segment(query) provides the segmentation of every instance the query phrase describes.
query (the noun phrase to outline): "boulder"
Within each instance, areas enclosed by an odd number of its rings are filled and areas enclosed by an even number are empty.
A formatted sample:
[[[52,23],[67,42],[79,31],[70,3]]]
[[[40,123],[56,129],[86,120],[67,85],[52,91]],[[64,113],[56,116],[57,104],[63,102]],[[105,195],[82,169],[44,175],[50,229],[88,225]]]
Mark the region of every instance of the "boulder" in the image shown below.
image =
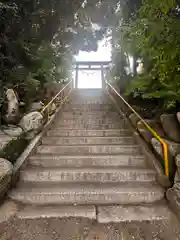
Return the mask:
[[[17,97],[17,93],[15,93],[13,89],[8,89],[6,92],[6,96],[8,104],[6,111],[7,113],[4,117],[4,121],[7,123],[11,124],[15,124],[19,122],[19,103]]]
[[[179,124],[180,122],[180,112],[177,112],[176,115],[178,122]]]
[[[30,111],[40,111],[44,105],[42,102],[36,102],[32,103],[31,108],[30,106]]]
[[[174,174],[176,168],[175,163],[174,157],[179,153],[180,153],[180,144],[167,140],[163,139],[168,145],[169,168],[170,176],[172,177]],[[164,160],[163,149],[162,145],[156,138],[152,138],[151,141],[152,146],[156,153],[162,157]],[[163,164],[164,166],[164,162],[162,162]]]
[[[42,114],[36,111],[34,112],[32,112],[25,115],[21,120],[19,124],[20,126],[26,133],[33,130],[38,130],[42,128],[43,122],[43,118]]]
[[[177,168],[177,172],[179,175],[180,177],[180,154],[178,154],[175,159],[176,164]]]
[[[162,125],[165,132],[170,139],[176,142],[180,142],[180,125],[179,125],[177,120],[174,114],[164,114],[160,117]]]
[[[12,140],[14,138],[7,135],[5,135],[1,130],[0,132],[0,152],[3,152],[4,149]]]
[[[48,107],[49,115],[50,115],[54,114],[56,110],[56,105],[57,104],[53,103]]]
[[[19,105],[20,107],[24,107],[26,105],[25,102],[20,102]]]
[[[168,145],[168,149],[171,156],[174,157],[178,155],[179,152],[180,154],[180,144],[169,140],[163,139]],[[151,142],[153,147],[158,154],[162,156],[163,156],[162,145],[156,138],[152,138]]]
[[[138,124],[139,119],[136,115],[135,113],[131,113],[129,116],[130,121],[135,128],[137,128],[137,122]]]
[[[152,133],[147,129],[141,119],[137,124],[137,128],[141,135],[147,143],[151,143],[151,139],[154,137]],[[148,119],[145,120],[149,125],[159,136],[164,137],[164,132],[160,125],[154,120],[146,120]]]
[[[39,130],[33,130],[26,132],[25,137],[26,140],[30,140],[34,139],[34,137],[38,134],[41,129],[37,129]]]
[[[179,184],[179,183],[175,185],[177,186],[174,186],[171,188],[167,190],[166,195],[168,201],[171,207],[176,214],[176,215],[180,220],[180,188]]]
[[[3,128],[2,129],[5,134],[12,137],[19,137],[23,132],[22,128],[19,127],[15,125],[6,125],[8,126],[3,126]]]
[[[176,164],[177,168],[180,168],[180,154],[178,154],[175,159],[176,160]]]
[[[3,158],[0,158],[0,197],[2,198],[7,191],[8,189],[8,187],[10,183],[13,169],[13,165],[7,160]]]
[[[174,184],[179,183],[180,183],[180,176],[177,170],[174,177]]]

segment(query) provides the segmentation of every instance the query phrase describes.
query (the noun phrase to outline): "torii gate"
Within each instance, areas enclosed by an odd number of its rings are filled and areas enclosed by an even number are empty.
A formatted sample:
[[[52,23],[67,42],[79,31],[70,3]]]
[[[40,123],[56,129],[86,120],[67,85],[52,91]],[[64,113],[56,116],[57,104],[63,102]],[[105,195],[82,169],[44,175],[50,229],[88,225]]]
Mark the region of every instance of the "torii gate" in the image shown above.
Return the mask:
[[[101,71],[101,75],[102,87],[103,89],[105,86],[105,79],[104,75],[105,71],[107,71],[109,68],[109,64],[110,66],[111,61],[76,61],[75,63],[74,61],[75,77],[75,88],[78,88],[78,75],[79,71],[84,70]]]

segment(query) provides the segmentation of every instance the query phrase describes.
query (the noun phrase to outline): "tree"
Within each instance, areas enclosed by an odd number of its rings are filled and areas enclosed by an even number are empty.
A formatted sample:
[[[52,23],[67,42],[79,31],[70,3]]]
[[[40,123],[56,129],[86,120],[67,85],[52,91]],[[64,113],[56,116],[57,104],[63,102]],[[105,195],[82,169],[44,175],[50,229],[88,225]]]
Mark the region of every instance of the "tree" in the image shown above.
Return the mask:
[[[99,30],[94,31],[91,24],[87,25],[86,20],[82,21],[76,16],[82,7],[83,0],[78,0],[74,1],[68,0],[63,1],[55,0],[27,0],[23,1],[17,0],[6,0],[0,3],[0,77],[0,87],[2,96],[6,87],[15,87],[21,89],[29,89],[29,86],[35,84],[34,89],[37,89],[37,85],[40,86],[47,81],[59,81],[69,76],[73,55],[80,50],[95,50],[97,45],[97,40],[103,36]],[[26,94],[27,90],[23,92]]]
[[[129,32],[129,37],[131,44],[134,44],[139,53],[139,56],[143,59],[146,72],[143,76],[139,76],[133,83],[132,91],[137,94],[141,94],[145,98],[149,98],[164,99],[165,106],[169,108],[175,106],[180,97],[180,79],[179,75],[180,67],[180,50],[179,46],[180,42],[180,24],[179,11],[176,7],[176,3],[173,1],[164,1],[163,3],[155,2],[153,4],[148,0],[146,0],[138,13],[138,18],[131,24]]]

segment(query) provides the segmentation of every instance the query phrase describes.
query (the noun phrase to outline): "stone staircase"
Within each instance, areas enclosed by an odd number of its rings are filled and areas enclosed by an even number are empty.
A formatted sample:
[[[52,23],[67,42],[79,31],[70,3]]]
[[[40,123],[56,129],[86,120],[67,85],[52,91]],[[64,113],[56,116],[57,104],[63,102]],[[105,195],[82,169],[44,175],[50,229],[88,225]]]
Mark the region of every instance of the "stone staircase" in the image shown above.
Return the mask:
[[[21,207],[19,217],[24,218],[28,218],[59,216],[83,216],[97,219],[101,222],[116,221],[149,220],[168,218],[170,213],[163,200],[164,196],[164,189],[157,184],[156,179],[156,174],[155,170],[149,167],[145,157],[142,153],[140,147],[135,142],[123,116],[119,114],[106,94],[101,90],[76,90],[72,95],[69,102],[58,116],[56,121],[47,132],[33,155],[29,157],[27,165],[21,169],[20,180],[16,188],[12,190],[9,195],[10,199],[19,203]]]

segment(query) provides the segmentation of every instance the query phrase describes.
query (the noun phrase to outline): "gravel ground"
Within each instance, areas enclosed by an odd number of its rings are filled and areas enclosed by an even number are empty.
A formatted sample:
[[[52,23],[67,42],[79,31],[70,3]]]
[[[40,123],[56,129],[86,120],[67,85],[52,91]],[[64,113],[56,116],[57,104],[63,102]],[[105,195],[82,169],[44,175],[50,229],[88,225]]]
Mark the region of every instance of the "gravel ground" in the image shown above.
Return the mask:
[[[6,222],[0,224],[0,240],[133,240],[144,240],[142,239],[151,240],[176,240],[180,239],[180,226],[175,218],[168,221],[144,222],[125,223],[111,224],[100,224],[95,221],[92,221],[88,219],[80,218],[69,218],[57,219],[53,218],[49,219],[22,220],[21,220],[14,218]]]

